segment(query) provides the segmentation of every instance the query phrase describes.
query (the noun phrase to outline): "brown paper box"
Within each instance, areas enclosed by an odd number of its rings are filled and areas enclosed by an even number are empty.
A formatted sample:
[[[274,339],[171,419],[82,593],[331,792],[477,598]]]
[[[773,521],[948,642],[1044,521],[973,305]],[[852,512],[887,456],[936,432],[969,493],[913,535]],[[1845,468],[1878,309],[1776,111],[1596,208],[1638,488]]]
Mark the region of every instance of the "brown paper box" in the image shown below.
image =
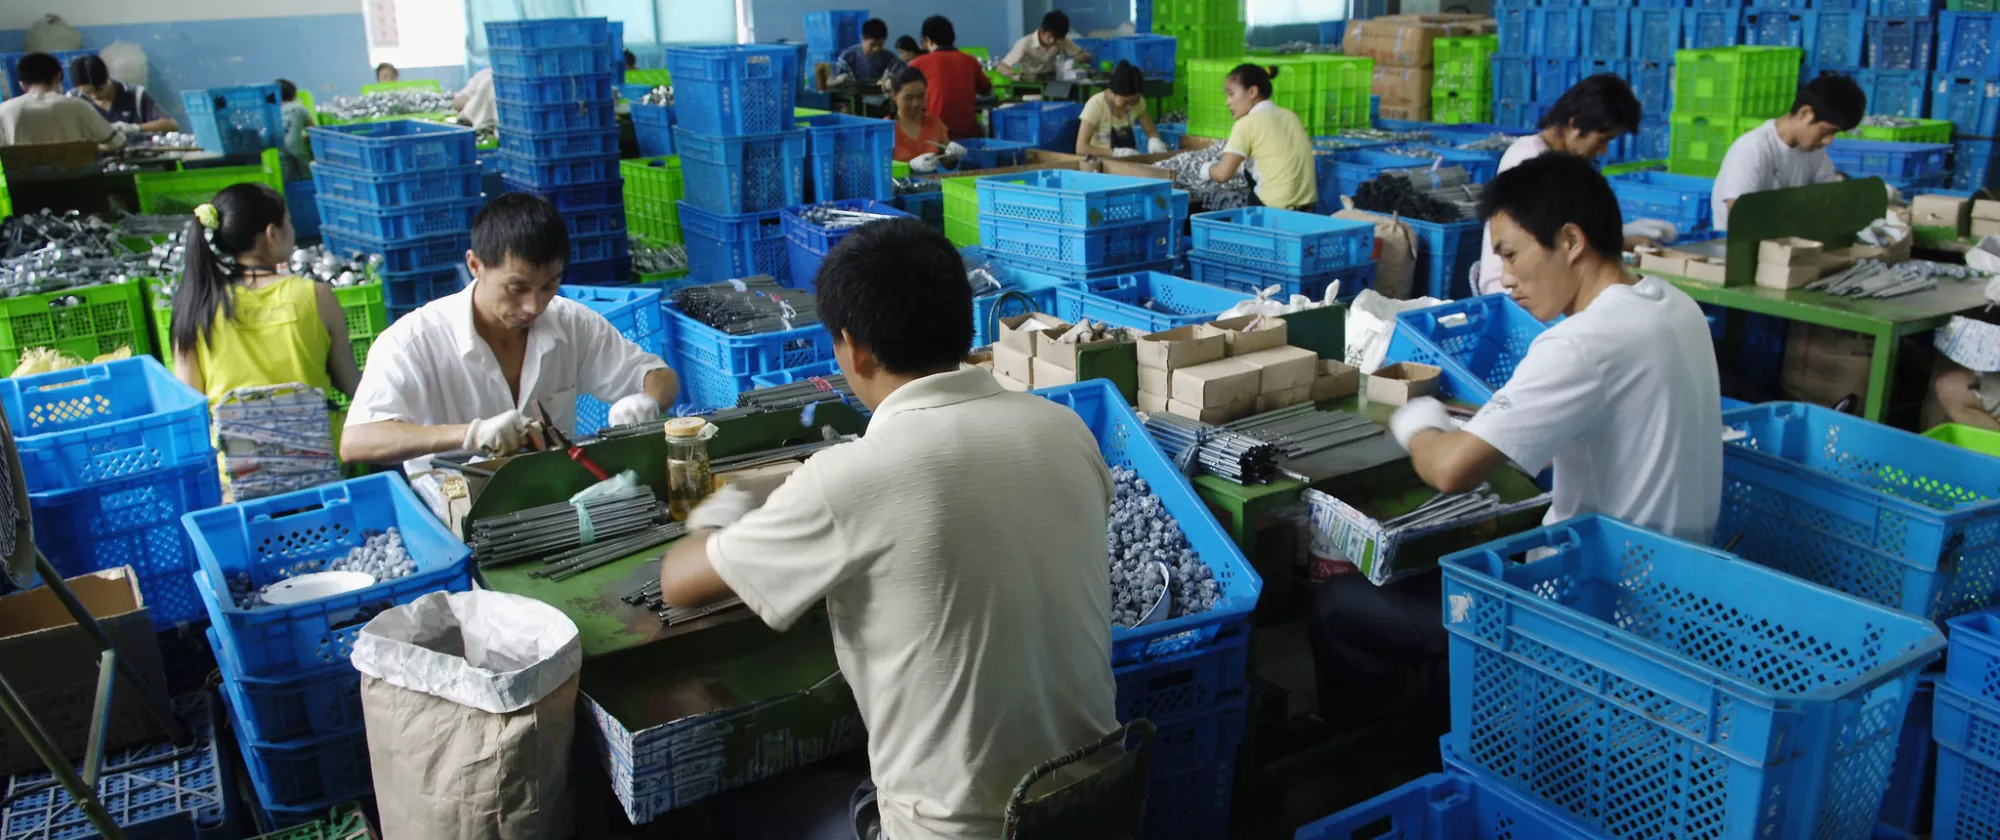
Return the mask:
[[[1969,199],[1942,195],[1919,195],[1910,202],[1911,219],[1912,225],[1949,227],[1958,231],[1964,231],[1973,202]]]
[[[1393,405],[1402,405],[1415,398],[1434,394],[1442,371],[1434,366],[1408,362],[1403,362],[1382,367],[1369,377],[1367,395],[1369,402]]]
[[[1010,378],[1023,383],[1033,384],[1032,356],[1005,345],[995,345],[993,349],[993,369],[996,376]]]
[[[1044,388],[1060,385],[1072,384],[1078,380],[1074,368],[1067,368],[1051,362],[1047,357],[1038,356],[1031,361],[1033,373],[1033,381],[1035,388]]]
[[[1687,259],[1678,252],[1664,251],[1654,248],[1642,247],[1636,251],[1640,259],[1639,268],[1642,272],[1654,272],[1671,276],[1685,276],[1687,269]]]
[[[1307,385],[1271,394],[1261,394],[1255,399],[1254,412],[1259,414],[1284,408],[1311,401],[1311,386]]]
[[[1141,336],[1136,347],[1137,361],[1140,366],[1169,371],[1182,367],[1201,364],[1223,358],[1227,355],[1227,344],[1222,331],[1205,325],[1192,325]]]
[[[1783,290],[1800,288],[1819,279],[1819,268],[1817,258],[1811,264],[1794,266],[1766,263],[1759,263],[1754,278],[1755,284],[1760,287]]]
[[[87,743],[98,674],[99,649],[71,617],[48,587],[43,586],[0,597],[0,668],[62,753],[72,759],[82,758]],[[133,665],[153,687],[164,692],[165,680],[153,624],[131,567],[119,567],[67,578],[70,589],[116,645],[121,660]],[[113,693],[106,735],[106,749],[115,749],[165,736],[147,713],[139,691],[120,678]],[[42,762],[13,725],[0,724],[0,772],[13,773],[44,768]]]
[[[1780,266],[1815,266],[1824,246],[1820,242],[1799,237],[1784,237],[1764,240],[1759,245],[1758,263]]]
[[[1177,400],[1168,401],[1167,412],[1209,424],[1227,423],[1250,415],[1254,411],[1256,396],[1250,396],[1229,404],[1205,408]]]
[[[1037,352],[1035,336],[1040,330],[1029,329],[1025,330],[1018,328],[1031,319],[1047,324],[1067,325],[1066,321],[1045,313],[1034,312],[1000,319],[999,335],[996,346],[1009,348],[1024,356],[1033,357]]]
[[[1181,368],[1173,372],[1172,393],[1174,400],[1205,408],[1221,406],[1248,401],[1257,394],[1261,378],[1261,369],[1238,359],[1224,359],[1199,365]]]
[[[1138,394],[1138,410],[1150,413],[1169,413],[1169,399],[1162,395],[1141,390]]]
[[[1720,286],[1726,284],[1726,265],[1723,261],[1704,258],[1689,258],[1686,263],[1684,277],[1707,284]]]
[[[1150,392],[1158,395],[1164,399],[1172,396],[1172,373],[1166,370],[1143,366],[1139,366],[1137,379],[1138,387],[1141,392]]]
[[[1335,360],[1321,360],[1318,365],[1311,389],[1311,401],[1318,402],[1341,399],[1358,393],[1360,376],[1358,368]]]
[[[1431,67],[1434,62],[1434,40],[1439,37],[1480,34],[1491,31],[1493,19],[1482,15],[1393,15],[1349,21],[1343,40],[1344,54],[1369,57],[1382,64],[1410,67]]]
[[[1107,347],[1119,343],[1117,338],[1108,338],[1094,341],[1066,344],[1057,340],[1069,329],[1068,328],[1052,329],[1035,335],[1036,351],[1034,355],[1038,361],[1044,360],[1053,365],[1073,372],[1076,367],[1076,360],[1080,351],[1090,348]],[[1037,377],[1037,387],[1046,387]]]
[[[2000,220],[1988,219],[1974,219],[1970,224],[1968,233],[1972,238],[1976,239],[1991,235],[2000,235]]]
[[[1003,390],[1019,393],[1031,390],[1030,383],[995,373],[995,380]]]
[[[1258,390],[1258,394],[1274,394],[1310,386],[1317,367],[1318,357],[1313,351],[1287,345],[1236,357],[1240,361],[1259,366],[1261,373]]]
[[[1427,67],[1404,67],[1389,65],[1377,65],[1374,71],[1372,92],[1380,96],[1382,106],[1406,108],[1429,107],[1431,103],[1431,90],[1434,76],[1433,70]]]
[[[1427,102],[1421,105],[1409,106],[1384,105],[1379,108],[1381,117],[1385,119],[1416,121],[1429,121],[1433,115],[1433,106]]]
[[[2000,220],[2000,201],[1980,199],[1973,201],[1971,211],[1971,218],[1977,220]]]
[[[1265,318],[1258,316],[1242,316],[1237,318],[1216,321],[1210,326],[1223,330],[1227,356],[1237,356],[1288,344],[1288,322],[1281,318]],[[1256,328],[1246,330],[1254,323]]]

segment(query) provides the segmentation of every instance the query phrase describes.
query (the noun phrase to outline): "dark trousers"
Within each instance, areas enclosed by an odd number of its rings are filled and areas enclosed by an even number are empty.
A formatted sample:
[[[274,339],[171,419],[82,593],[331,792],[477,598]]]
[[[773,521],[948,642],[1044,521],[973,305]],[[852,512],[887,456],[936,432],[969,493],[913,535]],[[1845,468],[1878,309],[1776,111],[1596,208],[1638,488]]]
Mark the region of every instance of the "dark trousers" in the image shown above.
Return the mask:
[[[1447,665],[1447,634],[1441,622],[1441,574],[1430,573],[1377,587],[1359,573],[1333,577],[1315,598],[1308,626],[1315,666],[1318,701],[1322,717],[1336,726],[1355,727],[1417,709],[1434,722],[1439,735],[1448,728],[1449,675]]]

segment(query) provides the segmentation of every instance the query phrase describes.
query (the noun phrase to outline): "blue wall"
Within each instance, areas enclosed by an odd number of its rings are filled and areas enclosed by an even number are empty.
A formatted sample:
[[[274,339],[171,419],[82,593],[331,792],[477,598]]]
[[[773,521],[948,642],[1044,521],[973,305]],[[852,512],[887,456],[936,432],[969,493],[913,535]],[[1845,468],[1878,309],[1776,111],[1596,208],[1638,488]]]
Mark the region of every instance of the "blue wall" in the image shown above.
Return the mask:
[[[901,35],[907,34],[920,40],[920,28],[924,19],[934,14],[945,14],[953,23],[960,46],[985,46],[997,59],[1026,31],[1019,26],[1019,1],[985,0],[978,3],[941,5],[934,0],[868,0],[847,4],[822,0],[753,0],[752,12],[757,40],[766,42],[780,40],[803,42],[805,38],[803,16],[806,12],[838,8],[868,10],[872,17],[883,19],[889,28],[891,45]]]

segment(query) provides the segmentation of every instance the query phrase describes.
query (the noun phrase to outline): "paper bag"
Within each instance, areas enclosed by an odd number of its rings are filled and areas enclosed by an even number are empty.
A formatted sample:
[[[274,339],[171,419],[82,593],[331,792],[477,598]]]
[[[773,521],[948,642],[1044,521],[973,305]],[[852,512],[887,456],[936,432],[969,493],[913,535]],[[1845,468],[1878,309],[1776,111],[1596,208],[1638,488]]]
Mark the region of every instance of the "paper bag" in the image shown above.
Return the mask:
[[[432,593],[375,617],[358,634],[351,660],[362,674],[361,695],[383,840],[443,840],[506,837],[564,838],[573,832],[569,762],[575,724],[575,703],[582,656],[577,628],[563,613],[538,600],[492,591]]]
[[[1396,326],[1396,315],[1403,311],[1436,305],[1445,301],[1425,297],[1412,300],[1394,300],[1378,294],[1373,290],[1363,290],[1349,305],[1345,329],[1345,341],[1346,363],[1360,369],[1362,373],[1372,375],[1383,363]]]
[[[1369,222],[1375,226],[1375,246],[1376,278],[1373,287],[1378,293],[1386,297],[1400,299],[1408,296],[1412,291],[1415,263],[1414,234],[1406,223],[1387,215],[1351,208],[1351,198],[1343,197],[1342,202],[1350,207],[1332,214],[1335,218]]]

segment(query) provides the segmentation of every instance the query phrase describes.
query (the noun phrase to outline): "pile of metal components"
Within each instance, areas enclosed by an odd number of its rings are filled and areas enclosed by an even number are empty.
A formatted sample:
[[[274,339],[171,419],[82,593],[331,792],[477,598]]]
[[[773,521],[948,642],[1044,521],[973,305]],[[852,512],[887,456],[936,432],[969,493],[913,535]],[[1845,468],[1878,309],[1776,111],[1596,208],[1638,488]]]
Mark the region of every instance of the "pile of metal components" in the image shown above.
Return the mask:
[[[1176,188],[1188,190],[1192,202],[1208,210],[1232,209],[1249,205],[1250,187],[1247,165],[1241,167],[1227,182],[1219,184],[1209,177],[1208,169],[1222,158],[1223,144],[1218,143],[1202,149],[1187,151],[1154,164],[1172,172]]]
[[[1848,268],[1807,285],[1806,289],[1836,296],[1860,299],[1884,299],[1934,289],[1939,285],[1939,278],[1967,280],[1984,280],[1988,275],[1962,265],[1948,264],[1919,260],[1907,260],[1891,265],[1873,259],[1861,261]]]
[[[875,221],[905,218],[901,216],[846,209],[829,204],[813,204],[798,208],[798,212],[803,221],[826,230],[849,230]]]
[[[893,189],[894,195],[899,196],[914,194],[941,192],[941,182],[935,179],[911,177],[893,178]]]
[[[1112,597],[1112,625],[1135,628],[1148,616],[1164,589],[1169,598],[1166,619],[1210,611],[1220,599],[1220,582],[1214,579],[1212,570],[1196,554],[1178,523],[1146,481],[1129,467],[1111,468],[1115,492],[1107,521],[1106,546]],[[1166,568],[1167,580],[1160,580],[1160,567]]]
[[[674,306],[689,317],[731,335],[743,335],[786,331],[818,323],[815,296],[811,293],[783,287],[767,275],[758,276],[686,288],[675,293]]]
[[[325,571],[351,571],[369,574],[378,582],[403,578],[415,573],[417,565],[408,553],[399,530],[393,526],[385,532],[371,529],[363,531],[363,543],[351,548],[347,554],[324,564],[316,560],[302,560],[280,571],[280,580]],[[263,597],[263,589],[256,586],[249,572],[240,572],[230,576],[227,582],[234,603],[240,609],[255,609],[268,606]]]
[[[101,219],[73,211],[58,214],[45,209],[39,212],[14,215],[0,223],[0,297],[34,294],[105,283],[120,283],[151,274],[146,252],[133,250],[120,243],[118,230]]]
[[[1273,54],[1282,55],[1317,54],[1343,54],[1342,46],[1299,40],[1295,40],[1282,43],[1269,49]]]
[[[630,250],[634,272],[640,274],[652,274],[685,271],[688,267],[685,247],[677,243],[654,244],[636,236],[630,238]]]
[[[1376,177],[1359,185],[1353,197],[1354,208],[1426,221],[1444,223],[1462,221],[1476,217],[1476,208],[1483,191],[1483,186],[1472,183],[1468,173],[1461,167],[1451,166],[1434,169],[1427,167],[1385,170]]]
[[[708,605],[697,607],[676,607],[666,604],[661,593],[661,582],[656,579],[621,597],[621,601],[630,605],[641,607],[658,614],[663,624],[674,626],[743,606],[742,600],[733,597]]]
[[[1923,120],[1887,115],[1867,115],[1859,122],[1859,127],[1908,128],[1916,127],[1922,124]]]
[[[1409,512],[1382,522],[1384,530],[1403,528],[1429,528],[1463,520],[1482,518],[1502,507],[1503,501],[1490,485],[1483,484],[1473,490],[1461,493],[1441,493]]]
[[[1316,148],[1349,148],[1378,146],[1382,143],[1406,143],[1427,142],[1433,138],[1427,131],[1400,131],[1372,128],[1345,128],[1330,136],[1312,138]],[[1351,145],[1344,141],[1366,141],[1367,145],[1363,146]]]
[[[1299,459],[1385,434],[1384,428],[1365,417],[1344,412],[1318,410],[1309,402],[1250,417],[1219,427],[1223,430],[1248,436],[1275,445],[1285,461]],[[1311,481],[1311,478],[1288,472],[1281,461],[1280,472],[1290,477]]]
[[[686,528],[680,523],[668,521],[667,509],[648,486],[639,485],[582,501],[553,503],[472,522],[469,541],[474,560],[483,569],[536,560],[544,565],[530,572],[530,576],[560,581],[682,536]]]
[[[638,104],[664,106],[674,106],[674,97],[672,85],[663,85],[655,87],[642,97]]]
[[[1496,132],[1478,140],[1466,143],[1460,143],[1453,147],[1465,151],[1495,151],[1504,152],[1519,138],[1508,134]]]
[[[146,148],[165,149],[189,149],[200,148],[200,143],[194,134],[174,131],[149,134],[142,134],[132,143],[128,144],[127,149],[142,149]]]
[[[862,405],[855,397],[844,376],[838,373],[822,377],[816,376],[788,384],[746,391],[738,394],[737,405],[741,408],[755,408],[768,411],[785,410],[823,402],[844,402],[859,409]]]
[[[1260,439],[1165,412],[1147,414],[1144,422],[1147,430],[1171,461],[1185,474],[1193,475],[1198,470],[1241,484],[1265,484],[1277,476],[1278,448],[1272,444]]]
[[[379,270],[384,258],[380,255],[352,251],[344,255],[334,254],[322,244],[295,250],[287,265],[291,274],[312,279],[338,287],[362,285],[369,281],[370,269]],[[163,298],[171,298],[176,289],[184,267],[185,247],[181,233],[172,233],[166,240],[154,245],[145,261],[144,275],[158,280],[158,288]]]
[[[452,94],[440,91],[420,90],[398,90],[364,94],[359,96],[333,96],[326,102],[317,104],[318,112],[328,114],[343,122],[415,114],[423,114],[455,111]]]

